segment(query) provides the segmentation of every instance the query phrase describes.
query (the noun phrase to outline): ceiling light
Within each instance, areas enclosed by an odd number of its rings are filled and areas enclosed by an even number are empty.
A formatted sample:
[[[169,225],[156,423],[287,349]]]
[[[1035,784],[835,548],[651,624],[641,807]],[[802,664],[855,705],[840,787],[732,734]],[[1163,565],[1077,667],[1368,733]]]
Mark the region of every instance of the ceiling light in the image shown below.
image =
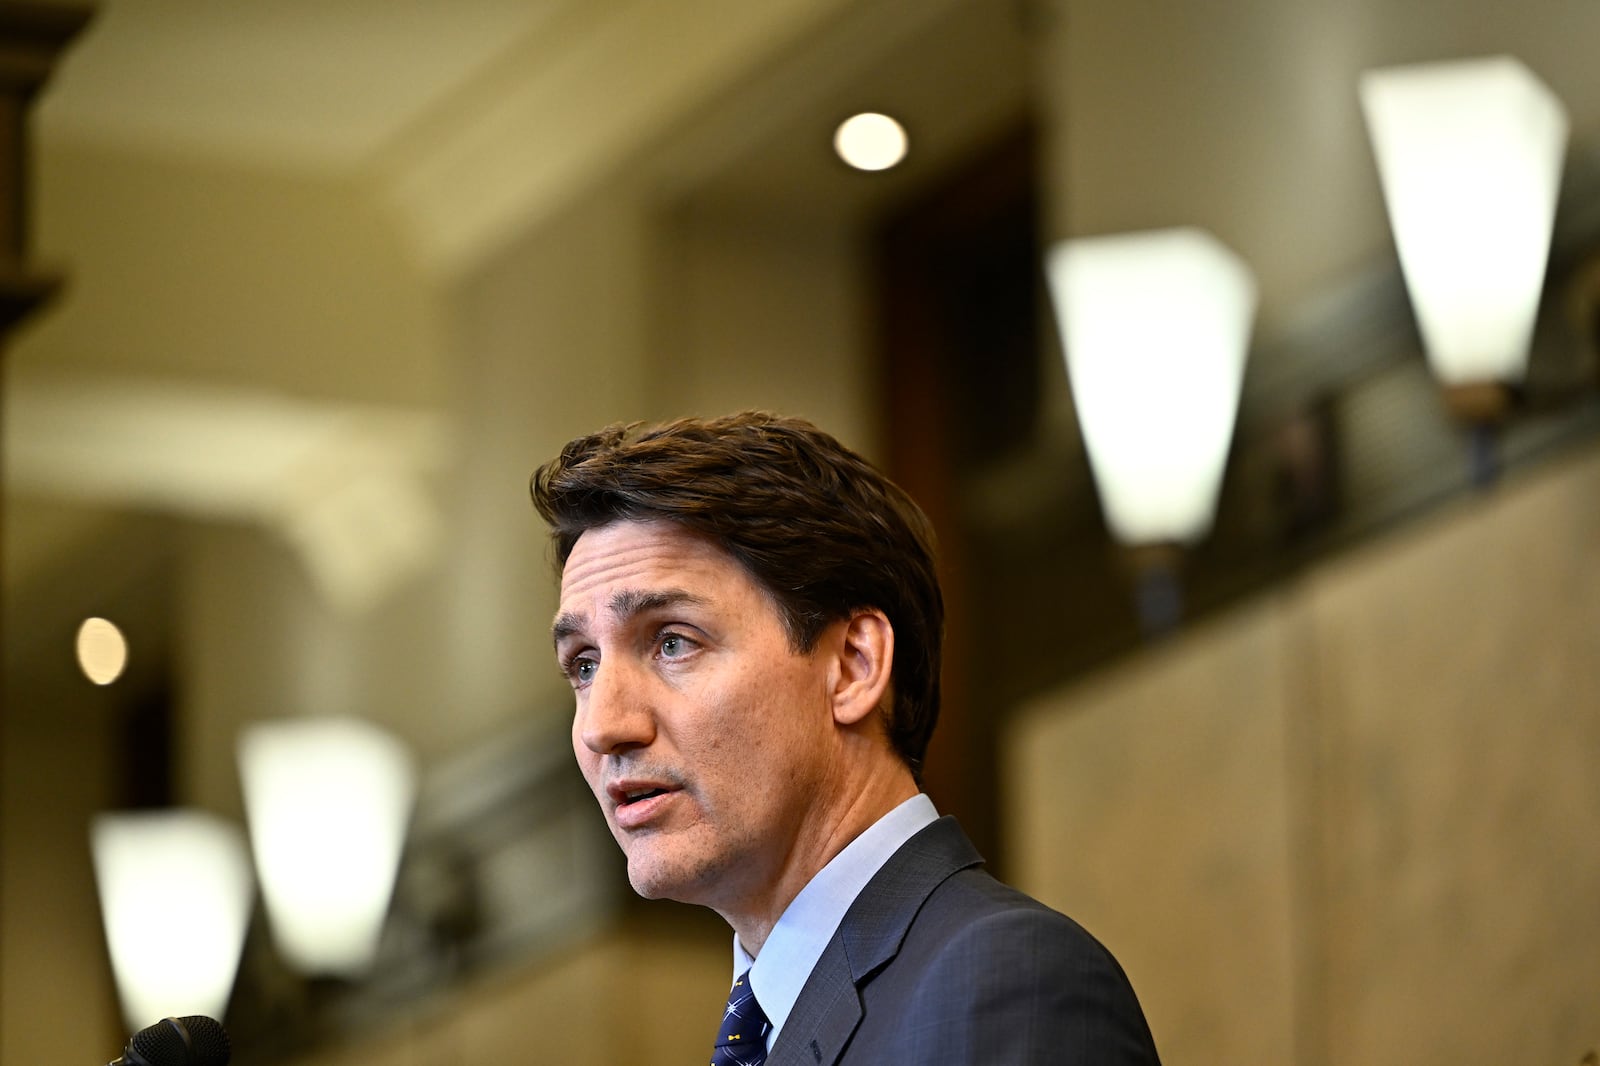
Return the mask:
[[[128,647],[125,637],[115,624],[103,618],[91,617],[83,622],[78,629],[75,646],[77,660],[84,675],[96,685],[109,685],[121,676],[128,662]]]
[[[835,150],[843,161],[855,168],[867,171],[881,171],[894,166],[906,156],[908,142],[906,132],[899,122],[887,115],[869,112],[855,115],[841,123],[834,136]]]

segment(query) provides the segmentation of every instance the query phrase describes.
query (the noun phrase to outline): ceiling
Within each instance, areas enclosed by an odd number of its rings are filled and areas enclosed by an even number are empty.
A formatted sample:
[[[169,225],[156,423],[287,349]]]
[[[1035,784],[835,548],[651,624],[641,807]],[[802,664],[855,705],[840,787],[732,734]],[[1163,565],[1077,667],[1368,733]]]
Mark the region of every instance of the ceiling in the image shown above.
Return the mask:
[[[542,33],[555,32],[560,18],[583,6],[598,11],[626,6],[625,0],[451,0],[253,0],[223,4],[197,0],[101,0],[89,28],[68,52],[38,108],[36,120],[42,135],[150,148],[199,150],[268,166],[342,170],[358,166],[491,63]]]
[[[557,210],[596,179],[682,130],[691,116],[721,109],[721,128],[690,151],[664,152],[662,176],[696,180],[725,169],[760,140],[770,145],[773,120],[801,112],[827,134],[839,117],[826,91],[954,8],[983,6],[932,0],[912,8],[885,0],[772,0],[758,5],[689,0],[667,5],[640,0],[248,0],[223,5],[197,0],[103,0],[89,28],[71,47],[37,106],[33,129],[43,149],[64,145],[204,160],[272,172],[347,177],[361,182],[388,213],[419,269],[442,282],[458,277]],[[821,48],[795,49],[796,42],[824,38]]]

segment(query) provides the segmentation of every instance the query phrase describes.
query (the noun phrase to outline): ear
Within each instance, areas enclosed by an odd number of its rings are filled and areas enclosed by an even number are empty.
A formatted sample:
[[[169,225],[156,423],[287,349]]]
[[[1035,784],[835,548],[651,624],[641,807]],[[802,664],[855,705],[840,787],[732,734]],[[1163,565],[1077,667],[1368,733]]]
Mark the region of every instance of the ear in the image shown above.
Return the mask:
[[[894,656],[894,634],[890,622],[880,609],[860,609],[840,624],[842,628],[836,648],[836,671],[832,691],[833,718],[839,725],[856,725],[875,713],[889,690]]]

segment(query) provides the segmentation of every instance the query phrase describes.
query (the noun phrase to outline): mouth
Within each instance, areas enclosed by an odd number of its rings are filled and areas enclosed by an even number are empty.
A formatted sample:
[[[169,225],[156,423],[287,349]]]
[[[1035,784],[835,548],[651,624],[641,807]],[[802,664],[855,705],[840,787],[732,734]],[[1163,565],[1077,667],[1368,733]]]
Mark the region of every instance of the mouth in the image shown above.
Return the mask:
[[[677,785],[646,782],[623,781],[607,787],[616,826],[623,829],[635,829],[644,827],[661,816],[681,789]]]

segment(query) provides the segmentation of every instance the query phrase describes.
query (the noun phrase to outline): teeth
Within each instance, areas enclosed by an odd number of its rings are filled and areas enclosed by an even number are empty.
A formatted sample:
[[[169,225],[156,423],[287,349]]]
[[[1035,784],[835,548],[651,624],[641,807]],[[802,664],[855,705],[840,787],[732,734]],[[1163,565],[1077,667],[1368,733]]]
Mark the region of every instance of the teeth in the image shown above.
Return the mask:
[[[625,794],[625,799],[630,802],[652,794],[660,790],[653,788],[647,788],[643,789],[631,790]]]

